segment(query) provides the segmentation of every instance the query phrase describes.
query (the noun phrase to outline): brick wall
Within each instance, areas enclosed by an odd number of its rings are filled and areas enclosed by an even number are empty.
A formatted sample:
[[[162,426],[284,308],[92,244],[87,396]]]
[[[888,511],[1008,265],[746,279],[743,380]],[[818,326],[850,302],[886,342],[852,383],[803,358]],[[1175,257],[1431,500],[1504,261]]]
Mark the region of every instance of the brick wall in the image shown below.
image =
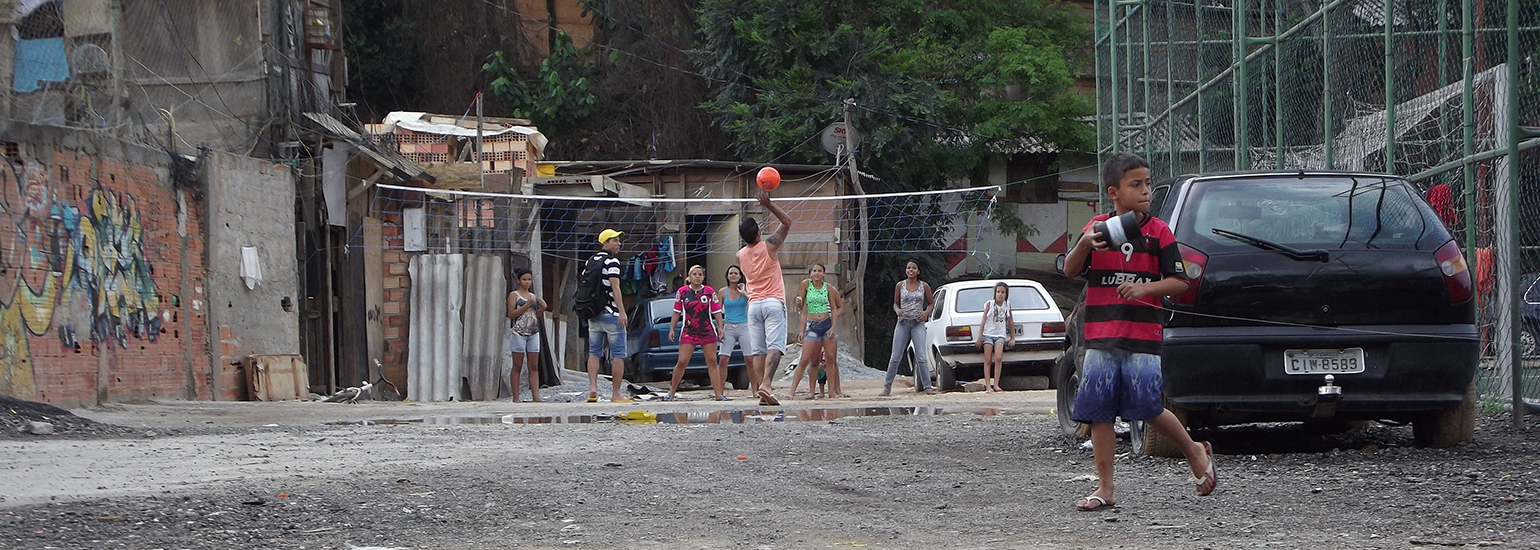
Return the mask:
[[[382,268],[384,272],[382,281],[383,299],[381,314],[384,334],[385,352],[382,361],[384,375],[404,391],[407,383],[408,318],[409,291],[411,284],[407,269],[410,260],[416,253],[403,252],[404,245],[401,232],[402,216],[398,211],[381,214],[383,255]]]
[[[11,125],[0,138],[16,145],[17,154],[0,167],[0,350],[0,394],[68,406],[103,400],[210,399],[210,373],[205,330],[208,305],[204,295],[202,206],[171,183],[167,154],[63,129]]]

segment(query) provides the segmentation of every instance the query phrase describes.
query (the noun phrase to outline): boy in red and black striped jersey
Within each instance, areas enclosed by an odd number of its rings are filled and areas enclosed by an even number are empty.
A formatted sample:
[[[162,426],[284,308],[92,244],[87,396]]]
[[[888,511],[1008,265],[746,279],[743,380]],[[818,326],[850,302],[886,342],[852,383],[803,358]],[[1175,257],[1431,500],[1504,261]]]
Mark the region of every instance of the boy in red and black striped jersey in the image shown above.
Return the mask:
[[[1199,496],[1210,495],[1217,483],[1210,444],[1193,442],[1178,419],[1163,407],[1160,353],[1162,334],[1158,307],[1161,297],[1184,293],[1188,287],[1172,232],[1164,222],[1147,213],[1151,199],[1149,164],[1136,155],[1121,153],[1109,158],[1103,166],[1102,181],[1117,213],[1098,215],[1087,224],[1082,236],[1065,258],[1064,273],[1087,278],[1083,334],[1086,353],[1072,419],[1091,425],[1091,439],[1099,481],[1097,490],[1077,503],[1078,510],[1089,511],[1116,505],[1113,483],[1113,462],[1116,440],[1112,422],[1120,415],[1125,421],[1143,421],[1178,445],[1187,457]],[[1136,211],[1141,232],[1114,250],[1094,226],[1099,222],[1118,223],[1113,217]]]

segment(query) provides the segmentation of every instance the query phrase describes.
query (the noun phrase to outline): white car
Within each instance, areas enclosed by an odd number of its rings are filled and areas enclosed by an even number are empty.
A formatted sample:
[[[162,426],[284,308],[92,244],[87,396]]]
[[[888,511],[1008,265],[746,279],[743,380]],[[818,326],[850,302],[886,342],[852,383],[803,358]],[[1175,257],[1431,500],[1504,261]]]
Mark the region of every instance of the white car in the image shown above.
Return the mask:
[[[984,303],[992,299],[996,283],[1005,282],[1010,288],[1010,301],[1015,324],[1014,345],[1005,351],[1002,372],[1008,376],[1043,376],[1052,384],[1052,370],[1066,343],[1066,327],[1063,314],[1051,296],[1039,282],[1025,279],[989,279],[948,283],[934,291],[935,307],[926,323],[928,355],[934,376],[938,378],[938,386],[943,391],[956,388],[959,381],[976,380],[983,377],[983,352],[977,345]],[[915,351],[911,345],[909,355],[912,361]]]

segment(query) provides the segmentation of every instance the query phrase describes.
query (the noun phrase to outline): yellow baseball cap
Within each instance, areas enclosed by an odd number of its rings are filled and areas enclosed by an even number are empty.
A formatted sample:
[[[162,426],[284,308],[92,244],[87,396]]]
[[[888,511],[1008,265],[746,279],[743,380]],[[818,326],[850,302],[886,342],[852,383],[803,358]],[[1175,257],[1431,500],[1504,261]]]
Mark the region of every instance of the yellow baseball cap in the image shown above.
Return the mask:
[[[604,243],[611,239],[619,237],[624,234],[623,232],[610,229],[605,229],[598,235],[598,242]]]

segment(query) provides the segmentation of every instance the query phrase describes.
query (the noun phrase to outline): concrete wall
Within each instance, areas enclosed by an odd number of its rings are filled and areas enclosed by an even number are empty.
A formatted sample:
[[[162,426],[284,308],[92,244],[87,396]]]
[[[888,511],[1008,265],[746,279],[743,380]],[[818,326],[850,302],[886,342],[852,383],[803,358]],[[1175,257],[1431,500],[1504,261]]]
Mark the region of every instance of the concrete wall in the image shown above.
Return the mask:
[[[168,154],[82,132],[12,123],[0,135],[9,153],[0,164],[0,363],[0,394],[66,406],[113,400],[208,398],[216,394],[206,348],[202,221],[203,209],[199,201],[187,199],[196,192],[196,182],[178,187],[172,181]]]
[[[212,152],[205,162],[206,194],[209,222],[209,245],[207,291],[210,308],[209,331],[219,335],[218,346],[210,350],[223,366],[251,354],[299,354],[296,241],[294,235],[294,177],[285,166],[229,153]],[[262,279],[250,287],[242,276],[242,256],[244,247],[256,248]],[[241,383],[235,370],[225,368],[216,388],[222,399],[242,397],[233,391]]]

